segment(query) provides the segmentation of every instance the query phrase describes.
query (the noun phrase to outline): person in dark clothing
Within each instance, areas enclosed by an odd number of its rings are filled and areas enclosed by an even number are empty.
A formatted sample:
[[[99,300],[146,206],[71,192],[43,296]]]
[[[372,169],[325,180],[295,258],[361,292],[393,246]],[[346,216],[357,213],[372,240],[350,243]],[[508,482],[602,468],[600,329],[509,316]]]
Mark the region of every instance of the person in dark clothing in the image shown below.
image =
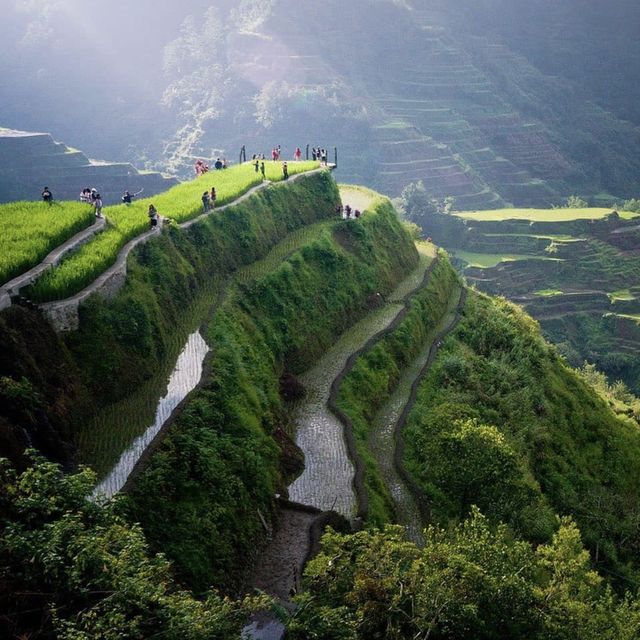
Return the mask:
[[[317,155],[316,149],[314,146],[312,149],[312,160],[315,161],[316,161]]]
[[[288,166],[286,161],[284,161],[282,167],[283,174],[283,178],[284,180],[288,179],[289,175],[288,170]]]
[[[211,209],[215,208],[216,198],[217,200],[217,195],[215,187],[212,186],[210,194],[210,207]]]
[[[352,210],[350,205],[346,205],[345,210],[346,218],[349,219],[350,219]]]
[[[254,168],[255,168],[255,172],[258,173],[259,171],[259,160],[257,159],[255,159]]]
[[[126,189],[121,199],[124,204],[129,205],[132,203],[133,195],[127,190]]]
[[[150,228],[156,228],[158,225],[159,216],[158,212],[153,204],[149,205],[148,213]]]
[[[214,166],[216,170],[222,170],[223,168],[223,163],[221,159],[219,158],[217,158],[217,159]]]
[[[206,191],[202,194],[201,198],[203,206],[203,210],[205,213],[209,211],[210,207],[210,198],[209,193],[210,192]]]
[[[51,191],[49,189],[46,185],[42,192],[42,198],[44,202],[50,205],[52,205],[53,200],[53,196]]]
[[[263,180],[266,179],[266,172],[265,163],[266,162],[262,161],[260,166],[260,170],[262,175]]]
[[[361,214],[360,210],[356,209],[354,213],[356,219],[360,218]]]

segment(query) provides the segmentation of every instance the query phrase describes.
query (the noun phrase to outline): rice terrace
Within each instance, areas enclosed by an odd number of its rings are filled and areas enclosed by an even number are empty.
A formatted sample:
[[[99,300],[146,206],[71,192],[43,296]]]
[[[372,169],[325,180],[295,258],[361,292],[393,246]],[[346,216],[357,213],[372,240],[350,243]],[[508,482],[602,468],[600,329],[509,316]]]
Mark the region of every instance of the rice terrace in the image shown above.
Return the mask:
[[[640,83],[640,4],[631,0],[491,0],[326,0],[320,4],[277,0],[91,3],[75,0],[9,1],[3,9],[0,67],[0,457],[0,639],[23,640],[632,640],[640,638]]]

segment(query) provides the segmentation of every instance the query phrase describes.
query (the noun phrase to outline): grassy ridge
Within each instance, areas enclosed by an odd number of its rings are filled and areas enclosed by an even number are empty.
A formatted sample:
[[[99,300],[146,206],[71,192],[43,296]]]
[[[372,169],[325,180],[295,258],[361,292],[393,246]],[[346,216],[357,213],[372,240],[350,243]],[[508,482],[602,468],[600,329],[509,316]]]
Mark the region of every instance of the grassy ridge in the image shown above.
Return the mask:
[[[174,562],[183,579],[198,590],[212,583],[231,588],[240,568],[248,562],[258,540],[264,537],[259,511],[266,517],[271,511],[274,492],[282,487],[277,441],[281,442],[286,418],[278,387],[282,373],[303,371],[343,331],[367,311],[367,300],[375,291],[388,292],[413,268],[418,256],[389,203],[384,201],[357,223],[336,222],[334,234],[328,230],[296,252],[272,272],[243,285],[220,308],[210,324],[206,337],[213,348],[209,375],[203,388],[195,393],[136,483],[132,496],[134,518],[139,519],[155,548],[164,551]]]
[[[633,580],[637,574],[640,555],[635,523],[638,516],[640,439],[637,423],[629,419],[619,419],[595,391],[557,356],[553,348],[541,338],[537,325],[518,308],[506,302],[477,296],[469,297],[463,320],[446,342],[439,357],[422,386],[406,430],[407,465],[430,498],[434,517],[441,522],[465,517],[474,503],[491,518],[509,523],[526,538],[537,541],[549,540],[556,525],[553,512],[573,515],[598,566]]]
[[[59,266],[43,275],[31,288],[28,295],[34,300],[40,302],[66,298],[80,291],[94,280],[114,263],[121,248],[129,241],[148,229],[149,220],[147,214],[149,204],[153,203],[161,215],[181,223],[193,218],[202,213],[201,195],[204,191],[216,187],[218,207],[227,204],[263,181],[261,176],[250,164],[244,164],[221,171],[210,172],[192,181],[178,185],[161,194],[134,202],[131,206],[121,205],[106,208],[105,212],[109,225],[105,231],[64,260]],[[266,162],[266,178],[274,182],[282,180],[281,163]],[[312,162],[292,163],[290,165],[290,175],[317,168],[320,164]]]
[[[54,249],[93,222],[93,216],[91,208],[87,204],[68,202],[60,203],[56,202],[51,206],[43,202],[16,202],[0,205],[0,285],[37,265]]]
[[[426,285],[412,298],[410,310],[394,331],[380,340],[370,349],[358,358],[340,386],[337,405],[352,420],[358,451],[365,464],[365,483],[369,499],[369,522],[380,526],[393,520],[393,503],[384,479],[368,446],[370,423],[381,406],[388,400],[396,385],[402,370],[425,346],[428,338],[446,309],[449,296],[458,278],[445,255],[441,255]]]

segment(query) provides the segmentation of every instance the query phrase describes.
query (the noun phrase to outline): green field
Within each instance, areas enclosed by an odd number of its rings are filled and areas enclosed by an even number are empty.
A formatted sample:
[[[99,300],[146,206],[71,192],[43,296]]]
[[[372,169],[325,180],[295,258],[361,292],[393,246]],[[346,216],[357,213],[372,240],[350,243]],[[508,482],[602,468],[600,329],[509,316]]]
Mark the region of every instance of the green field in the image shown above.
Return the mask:
[[[482,268],[491,268],[496,266],[502,262],[508,262],[531,259],[544,260],[549,260],[553,259],[534,255],[506,254],[491,254],[487,253],[471,252],[463,250],[453,249],[448,249],[452,256],[468,263],[468,266]]]
[[[69,202],[59,203],[55,202],[50,206],[42,202],[16,202],[0,206],[0,285],[38,264],[56,247],[92,223],[94,217],[91,208],[85,204]]]
[[[43,275],[29,291],[30,299],[41,302],[62,299],[77,293],[87,286],[114,263],[121,248],[129,241],[148,229],[147,207],[153,202],[161,216],[182,223],[202,213],[201,194],[215,186],[217,194],[216,206],[228,204],[262,181],[260,176],[249,162],[223,171],[212,171],[192,181],[178,185],[161,194],[134,202],[131,206],[119,205],[104,209],[109,224],[108,229],[61,262],[59,266]],[[267,179],[274,182],[282,180],[281,162],[265,162]],[[316,162],[293,162],[288,165],[290,175],[316,169],[320,164]]]
[[[583,219],[594,220],[603,218],[612,212],[612,208],[591,208],[581,209],[577,208],[541,209],[528,209],[506,208],[494,210],[460,212],[453,214],[464,219],[478,221],[486,221],[527,220],[538,222],[568,222]],[[618,212],[622,219],[632,219],[639,216],[636,212]]]

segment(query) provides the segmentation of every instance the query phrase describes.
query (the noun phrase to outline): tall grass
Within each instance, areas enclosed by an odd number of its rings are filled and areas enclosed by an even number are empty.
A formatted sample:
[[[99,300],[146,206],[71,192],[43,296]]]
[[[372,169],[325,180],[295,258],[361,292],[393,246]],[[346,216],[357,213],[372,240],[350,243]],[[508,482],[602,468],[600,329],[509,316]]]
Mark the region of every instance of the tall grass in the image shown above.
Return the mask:
[[[29,291],[29,295],[33,300],[42,302],[66,298],[77,293],[94,281],[98,276],[115,263],[119,252],[126,243],[148,229],[147,207],[153,202],[161,216],[173,219],[180,224],[202,214],[201,194],[215,186],[217,197],[216,206],[222,206],[235,200],[248,190],[262,182],[262,175],[256,172],[251,162],[221,171],[212,171],[192,181],[178,185],[159,195],[139,200],[128,206],[118,205],[104,209],[109,223],[108,229],[64,260],[54,269],[44,274]],[[275,182],[283,179],[281,162],[265,162],[266,178]],[[320,164],[316,162],[293,162],[289,164],[289,175],[316,169]]]
[[[0,205],[0,285],[38,264],[56,247],[92,223],[93,217],[91,208],[85,204],[72,202],[55,202],[50,206],[43,202],[20,202]]]

